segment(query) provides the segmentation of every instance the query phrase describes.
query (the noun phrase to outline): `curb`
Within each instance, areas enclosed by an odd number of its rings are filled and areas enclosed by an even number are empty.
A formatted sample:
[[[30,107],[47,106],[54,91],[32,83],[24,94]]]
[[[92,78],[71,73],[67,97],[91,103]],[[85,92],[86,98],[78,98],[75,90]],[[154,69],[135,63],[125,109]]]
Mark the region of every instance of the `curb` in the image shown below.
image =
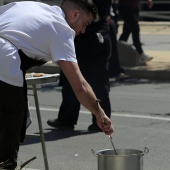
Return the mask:
[[[163,21],[139,21],[139,25],[143,27],[144,25],[144,27],[147,26],[154,26],[152,25],[160,27],[161,25],[161,27],[165,26],[170,27],[170,23],[168,20],[167,22]],[[124,22],[123,21],[119,21],[118,23],[119,25],[123,25]]]
[[[126,73],[130,75],[133,78],[142,79],[146,79],[160,81],[170,81],[170,71],[168,70],[145,70],[133,68],[124,68]]]

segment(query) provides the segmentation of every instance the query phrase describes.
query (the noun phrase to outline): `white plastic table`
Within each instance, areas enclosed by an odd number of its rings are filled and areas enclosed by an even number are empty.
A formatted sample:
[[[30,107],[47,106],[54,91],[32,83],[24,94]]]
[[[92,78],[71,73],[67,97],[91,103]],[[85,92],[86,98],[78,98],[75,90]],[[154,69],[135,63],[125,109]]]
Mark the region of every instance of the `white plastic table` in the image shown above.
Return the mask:
[[[47,155],[46,151],[45,140],[43,131],[43,127],[42,124],[40,111],[39,106],[37,91],[36,85],[39,84],[49,83],[53,82],[57,82],[59,80],[59,76],[61,75],[58,74],[43,74],[43,76],[39,77],[28,76],[26,79],[27,85],[32,85],[33,90],[33,94],[35,102],[37,117],[39,127],[40,135],[40,140],[41,140],[43,156],[44,160],[45,170],[49,170]]]

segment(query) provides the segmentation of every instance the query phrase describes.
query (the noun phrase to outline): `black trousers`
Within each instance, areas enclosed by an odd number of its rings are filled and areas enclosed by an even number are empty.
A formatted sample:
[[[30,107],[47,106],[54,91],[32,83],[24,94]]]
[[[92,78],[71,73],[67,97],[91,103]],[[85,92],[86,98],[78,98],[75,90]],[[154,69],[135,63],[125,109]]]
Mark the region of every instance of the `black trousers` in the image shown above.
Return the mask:
[[[130,7],[120,5],[119,8],[119,13],[123,20],[124,22],[122,35],[121,33],[119,40],[127,42],[126,41],[128,40],[130,33],[132,33],[132,37],[133,43],[136,49],[139,54],[142,54],[143,52],[142,46],[140,40],[140,29],[138,21],[139,17],[139,8],[128,8]]]
[[[117,33],[116,26],[117,25],[110,25],[112,24],[109,25],[110,29],[110,34],[112,46],[112,51],[109,63],[109,77],[114,77],[119,76],[120,73],[124,73],[125,72],[123,68],[121,67],[119,57],[117,43],[117,38],[116,31]]]
[[[26,70],[34,66],[38,66],[43,64],[46,62],[44,61],[37,61],[30,58],[25,55],[22,51],[23,50],[18,50],[19,55],[21,60],[21,65],[20,67],[23,72],[24,86],[22,87],[18,87],[10,85],[2,81],[0,81],[0,163],[8,161],[8,165],[4,165],[4,169],[14,170],[17,165],[17,160],[19,148],[20,143],[24,141],[26,130],[26,126],[27,110],[28,106],[27,101],[27,87],[25,79],[25,76]],[[1,166],[0,164],[0,168],[1,170]]]
[[[97,98],[101,100],[101,105],[108,117],[110,117],[111,113],[111,108],[109,96],[110,87],[109,82],[108,66],[110,57],[111,49],[111,42],[110,37],[108,33],[101,33],[104,39],[104,43],[100,43],[98,38],[96,34],[94,34],[90,36],[84,36],[84,35],[76,37],[75,41],[75,45],[78,62],[81,71],[83,75],[93,89],[95,94],[96,94]],[[65,76],[61,73],[62,90],[62,94],[63,100],[60,107],[58,115],[58,120],[64,124],[67,125],[76,125],[78,120],[79,112],[80,108],[80,104],[75,95],[70,85]],[[96,119],[94,115],[92,113],[92,121],[95,125],[96,123]]]
[[[17,164],[17,159],[18,153],[21,137],[21,131],[23,124],[24,116],[27,106],[27,102],[24,96],[24,92],[23,87],[18,87],[7,84],[1,81],[0,82],[0,142],[1,140],[0,147],[0,163],[8,160],[8,163],[11,163],[11,165],[4,167],[7,169],[13,170]]]

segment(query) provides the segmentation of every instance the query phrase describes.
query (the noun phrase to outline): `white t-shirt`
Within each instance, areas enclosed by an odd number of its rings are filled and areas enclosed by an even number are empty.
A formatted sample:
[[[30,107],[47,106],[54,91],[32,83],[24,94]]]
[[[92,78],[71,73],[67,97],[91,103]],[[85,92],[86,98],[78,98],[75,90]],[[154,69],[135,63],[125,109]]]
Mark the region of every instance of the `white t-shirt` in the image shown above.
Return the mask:
[[[50,6],[46,4],[38,2],[24,1],[26,2],[16,2],[5,5],[0,7],[0,80],[1,80],[12,85],[23,87],[23,82],[22,73],[20,69],[20,59],[17,52],[17,49],[20,49],[28,56],[31,58],[38,60],[52,61],[54,63],[59,60],[71,61],[72,62],[77,62],[75,51],[74,40],[75,36],[75,32],[68,24],[65,19],[65,16],[61,8],[57,6]],[[11,43],[1,38],[2,36],[14,44],[18,48],[16,49]]]

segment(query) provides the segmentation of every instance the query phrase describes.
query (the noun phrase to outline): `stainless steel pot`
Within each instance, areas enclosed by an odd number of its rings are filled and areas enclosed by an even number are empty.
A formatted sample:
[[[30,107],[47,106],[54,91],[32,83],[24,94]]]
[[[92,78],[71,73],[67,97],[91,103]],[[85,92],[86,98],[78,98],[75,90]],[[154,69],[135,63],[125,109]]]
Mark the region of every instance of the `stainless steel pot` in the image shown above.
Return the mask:
[[[98,151],[96,153],[92,148],[91,150],[94,155],[98,158],[98,170],[143,170],[143,156],[149,152],[149,148],[145,147],[144,151],[137,150],[133,149],[116,149],[117,153],[117,155],[114,150],[107,149]]]

